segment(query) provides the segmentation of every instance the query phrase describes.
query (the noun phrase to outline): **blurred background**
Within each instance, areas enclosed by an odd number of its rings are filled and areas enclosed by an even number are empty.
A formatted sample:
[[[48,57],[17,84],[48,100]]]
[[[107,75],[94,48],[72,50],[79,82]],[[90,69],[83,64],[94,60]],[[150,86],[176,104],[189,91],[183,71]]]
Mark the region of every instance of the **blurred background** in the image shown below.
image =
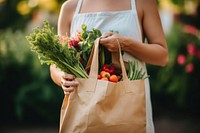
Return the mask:
[[[63,91],[53,83],[50,78],[48,66],[41,65],[36,55],[30,51],[30,47],[25,37],[31,32],[34,27],[41,26],[44,19],[49,20],[56,30],[57,21],[61,5],[66,0],[0,0],[0,133],[58,133],[60,109],[63,97]],[[200,0],[157,0],[159,10],[169,49],[169,64],[165,67],[159,67],[148,65],[151,85],[151,95],[154,115],[155,127],[157,133],[189,133],[200,133],[200,126],[200,79]]]

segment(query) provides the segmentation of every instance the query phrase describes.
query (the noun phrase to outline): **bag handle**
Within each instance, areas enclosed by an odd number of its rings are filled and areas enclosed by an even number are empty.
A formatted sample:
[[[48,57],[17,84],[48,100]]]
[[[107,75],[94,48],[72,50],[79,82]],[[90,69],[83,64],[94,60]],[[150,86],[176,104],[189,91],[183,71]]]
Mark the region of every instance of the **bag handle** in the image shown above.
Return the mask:
[[[99,42],[100,38],[97,38],[95,41],[93,49],[94,49],[90,56],[89,61],[91,57],[92,59],[90,70],[89,77],[91,79],[97,79],[98,73],[98,60],[99,46]],[[122,77],[123,75],[122,79],[125,81],[128,81],[129,80],[127,75],[125,67],[122,56],[121,52],[120,43],[119,45],[119,40],[117,39],[116,38],[119,50],[119,58],[120,64],[122,71]]]

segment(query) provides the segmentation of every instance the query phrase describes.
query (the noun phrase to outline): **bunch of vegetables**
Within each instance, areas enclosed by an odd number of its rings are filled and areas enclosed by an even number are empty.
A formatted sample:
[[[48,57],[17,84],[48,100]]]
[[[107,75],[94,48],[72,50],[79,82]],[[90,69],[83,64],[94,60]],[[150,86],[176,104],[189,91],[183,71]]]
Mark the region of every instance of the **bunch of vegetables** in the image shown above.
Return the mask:
[[[95,28],[94,28],[91,30],[87,30],[87,27],[84,23],[82,26],[82,31],[80,33],[80,38],[79,43],[80,47],[79,51],[81,54],[81,58],[82,58],[81,62],[84,68],[86,67],[87,63],[91,53],[95,40],[101,36],[102,35],[101,31]],[[105,61],[105,55],[106,57],[104,50],[106,49],[101,47],[103,46],[101,46],[100,54],[101,53],[102,53],[100,57],[101,62],[103,59]],[[106,63],[104,62],[102,62],[100,63]]]
[[[37,53],[39,59],[42,64],[44,63],[48,65],[54,64],[63,71],[75,75],[76,77],[87,78],[88,78],[88,74],[87,74],[79,60],[80,60],[80,52],[76,52],[78,51],[73,47],[71,47],[67,44],[69,43],[61,44],[60,39],[60,38],[58,35],[54,34],[53,29],[48,22],[49,21],[44,21],[44,25],[42,29],[38,27],[33,30],[33,33],[26,37],[28,41],[31,45],[31,50],[36,53]]]
[[[100,72],[98,76],[98,79],[103,80],[114,82],[118,82],[121,78],[121,75],[117,75],[117,73],[114,66],[112,65],[114,64],[104,64],[102,67]]]
[[[53,31],[53,27],[51,27],[48,21],[43,21],[44,26],[41,28],[38,27],[34,29],[32,33],[26,37],[28,41],[31,45],[31,50],[37,54],[41,64],[45,64],[49,65],[54,64],[63,71],[74,75],[79,78],[88,78],[88,74],[85,69],[91,53],[95,40],[101,36],[102,34],[100,30],[94,28],[91,30],[87,30],[87,26],[83,24],[82,27],[82,31],[77,33],[75,37],[60,36],[56,35]],[[113,65],[108,63],[112,62],[111,61],[111,55],[103,46],[99,46],[99,52],[100,56],[99,57],[100,70],[99,74],[98,79],[107,80],[113,82],[117,82],[122,79],[121,74],[117,73]],[[138,70],[138,66],[135,62],[129,61],[129,69],[128,78],[131,80],[144,79],[147,77],[143,71],[142,73],[142,69]]]
[[[121,72],[118,71],[120,70],[116,70],[114,66],[112,65],[114,64],[104,64],[102,67],[100,72],[98,76],[98,79],[103,80],[114,82],[117,82],[122,80],[122,76]],[[136,61],[132,62],[134,61],[128,61],[129,66],[128,79],[132,80],[136,80],[145,79],[149,77],[149,75],[146,75],[146,73],[142,71],[142,68],[139,69],[138,65]]]
[[[146,75],[146,71],[145,73],[142,68],[139,69],[138,63],[135,61],[128,61],[129,69],[128,75],[128,79],[133,80],[138,80],[145,79],[149,77],[149,75]]]

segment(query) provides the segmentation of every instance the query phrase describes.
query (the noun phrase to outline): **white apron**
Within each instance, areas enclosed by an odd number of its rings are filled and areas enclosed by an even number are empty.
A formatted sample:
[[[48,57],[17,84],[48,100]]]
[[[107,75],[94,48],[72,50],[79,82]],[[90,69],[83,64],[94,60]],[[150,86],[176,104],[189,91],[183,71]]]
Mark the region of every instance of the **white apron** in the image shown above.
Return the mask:
[[[79,0],[73,17],[71,25],[70,34],[72,37],[76,32],[77,31],[81,31],[81,26],[82,24],[86,24],[89,31],[93,28],[95,28],[99,29],[103,33],[113,30],[114,31],[118,31],[119,33],[120,34],[125,36],[130,37],[137,41],[142,42],[142,38],[138,17],[136,7],[135,0],[131,0],[131,10],[119,11],[100,12],[84,13],[79,13],[82,3],[83,0]],[[150,94],[150,89],[149,80],[147,79],[145,80],[146,100],[146,120],[147,124],[146,129],[146,133],[154,133],[154,127],[153,123],[152,112]],[[127,53],[124,53],[123,57],[124,61],[132,60],[136,60],[136,59]],[[139,61],[139,65],[146,71],[146,66],[144,62]]]

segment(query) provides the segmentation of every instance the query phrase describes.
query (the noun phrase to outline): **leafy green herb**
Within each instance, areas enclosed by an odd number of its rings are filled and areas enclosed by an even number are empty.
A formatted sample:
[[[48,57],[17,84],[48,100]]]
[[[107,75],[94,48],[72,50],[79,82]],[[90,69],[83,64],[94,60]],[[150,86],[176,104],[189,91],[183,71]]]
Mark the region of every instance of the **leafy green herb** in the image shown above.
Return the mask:
[[[83,78],[87,78],[88,76],[82,65],[79,60],[80,59],[80,55],[81,53],[77,51],[74,47],[69,47],[66,43],[65,45],[61,45],[59,36],[55,34],[54,35],[53,29],[48,22],[49,21],[45,21],[43,22],[44,26],[42,28],[36,27],[31,34],[27,36],[26,37],[31,46],[31,50],[36,53],[37,53],[39,59],[41,63],[41,64],[45,64],[49,65],[54,64],[63,71],[74,75],[77,77]]]

